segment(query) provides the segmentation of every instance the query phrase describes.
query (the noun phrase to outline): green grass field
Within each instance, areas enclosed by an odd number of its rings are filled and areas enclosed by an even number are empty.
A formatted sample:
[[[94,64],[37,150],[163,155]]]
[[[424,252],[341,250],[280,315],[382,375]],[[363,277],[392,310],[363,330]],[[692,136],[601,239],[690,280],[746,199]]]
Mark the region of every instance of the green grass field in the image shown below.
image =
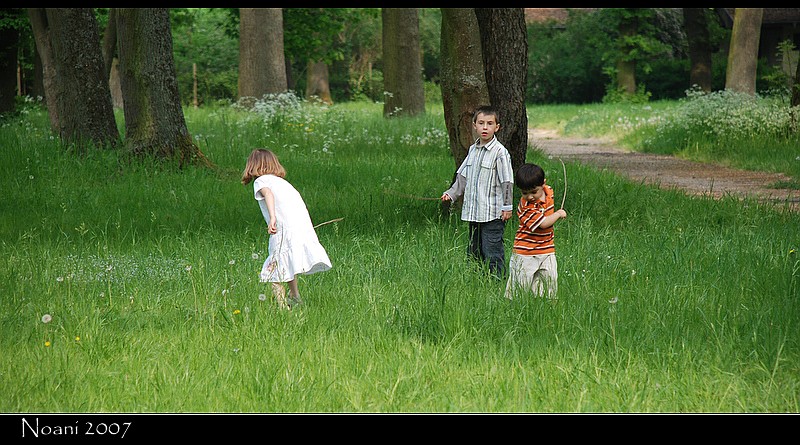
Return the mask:
[[[577,164],[568,164],[567,218],[556,225],[560,299],[554,304],[538,299],[503,299],[504,284],[488,278],[484,269],[466,259],[467,227],[457,214],[442,214],[437,201],[417,198],[437,197],[447,188],[454,169],[440,108],[433,107],[422,117],[385,120],[377,104],[346,104],[260,114],[227,109],[186,109],[187,124],[199,147],[219,168],[172,171],[148,162],[131,162],[116,150],[69,154],[49,133],[41,110],[3,124],[0,135],[0,413],[181,413],[292,413],[555,412],[580,413],[800,413],[800,215],[752,201],[698,199],[636,183]],[[299,279],[305,305],[291,312],[278,310],[258,276],[269,238],[251,188],[238,182],[247,156],[257,146],[275,150],[288,172],[287,178],[302,193],[315,224],[341,218],[316,230],[333,263],[333,270]],[[542,165],[560,198],[564,181],[561,164],[532,149],[527,159]],[[543,109],[530,111],[532,124],[549,119]],[[510,250],[516,219],[506,226],[506,247]]]

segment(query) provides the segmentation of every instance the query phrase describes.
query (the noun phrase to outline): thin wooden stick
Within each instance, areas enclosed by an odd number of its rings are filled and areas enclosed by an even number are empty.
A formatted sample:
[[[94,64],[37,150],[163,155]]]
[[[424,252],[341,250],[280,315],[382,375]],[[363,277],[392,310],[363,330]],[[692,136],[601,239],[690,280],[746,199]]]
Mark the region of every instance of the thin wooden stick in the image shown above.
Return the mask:
[[[561,207],[559,208],[563,209],[567,191],[567,181],[566,168],[564,162],[559,158],[562,164],[564,177],[564,193],[562,199]]]
[[[432,197],[424,197],[412,195],[402,194],[394,192],[388,190],[384,190],[384,193],[398,196],[411,199],[424,200],[433,200],[437,201],[441,199],[440,198]]]
[[[332,223],[340,221],[344,219],[343,216],[342,218],[338,218],[334,219],[318,224],[312,227],[315,229],[321,226]]]

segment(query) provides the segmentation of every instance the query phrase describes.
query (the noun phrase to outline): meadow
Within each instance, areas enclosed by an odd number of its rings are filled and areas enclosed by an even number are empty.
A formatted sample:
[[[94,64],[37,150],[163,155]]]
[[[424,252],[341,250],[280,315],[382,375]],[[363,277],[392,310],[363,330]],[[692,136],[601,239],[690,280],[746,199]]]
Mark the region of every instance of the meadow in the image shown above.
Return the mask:
[[[342,104],[329,107],[291,103],[267,103],[251,112],[228,107],[185,109],[187,124],[199,148],[218,167],[175,170],[151,161],[132,161],[116,149],[74,153],[49,134],[46,115],[38,108],[2,124],[0,138],[0,413],[798,413],[800,402],[800,215],[782,208],[734,198],[715,200],[639,184],[580,164],[567,163],[566,219],[556,225],[560,296],[556,303],[534,298],[504,299],[504,285],[466,257],[467,227],[457,213],[443,213],[436,199],[449,185],[455,166],[450,156],[441,105],[433,105],[420,117],[383,119],[381,104]],[[239,183],[246,156],[257,146],[275,150],[305,200],[315,225],[341,218],[316,230],[334,265],[331,271],[299,278],[305,304],[291,311],[280,311],[258,276],[269,238],[251,187]],[[582,115],[579,109],[530,109],[531,124],[564,126]],[[564,194],[562,164],[532,147],[527,159],[543,166],[558,198]],[[506,228],[507,253],[517,224],[514,217]]]

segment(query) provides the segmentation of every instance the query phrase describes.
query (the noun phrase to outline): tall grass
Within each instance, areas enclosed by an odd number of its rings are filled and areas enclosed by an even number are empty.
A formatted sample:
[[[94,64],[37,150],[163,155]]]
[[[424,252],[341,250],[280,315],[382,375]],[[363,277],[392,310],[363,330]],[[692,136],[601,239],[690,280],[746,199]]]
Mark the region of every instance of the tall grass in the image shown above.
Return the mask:
[[[431,107],[423,117],[384,119],[379,104],[346,104],[329,107],[291,104],[277,112],[248,113],[234,108],[186,110],[187,122],[198,145],[219,168],[175,171],[144,162],[129,164],[117,151],[92,151],[80,156],[66,152],[48,135],[46,118],[40,114],[4,124],[0,131],[0,210],[0,412],[798,412],[800,389],[800,260],[800,221],[797,214],[753,202],[689,197],[636,183],[578,164],[566,164],[569,184],[565,206],[570,216],[556,227],[560,277],[558,302],[502,298],[504,283],[492,280],[485,269],[466,259],[467,228],[457,214],[441,214],[436,198],[448,187],[453,170],[440,108]],[[274,148],[306,202],[314,223],[344,218],[316,229],[333,262],[333,270],[299,279],[305,305],[292,312],[280,311],[257,278],[269,238],[251,190],[238,181],[247,155],[255,147]],[[527,158],[543,165],[558,196],[564,189],[560,164],[533,150]],[[508,250],[516,221],[505,227]]]

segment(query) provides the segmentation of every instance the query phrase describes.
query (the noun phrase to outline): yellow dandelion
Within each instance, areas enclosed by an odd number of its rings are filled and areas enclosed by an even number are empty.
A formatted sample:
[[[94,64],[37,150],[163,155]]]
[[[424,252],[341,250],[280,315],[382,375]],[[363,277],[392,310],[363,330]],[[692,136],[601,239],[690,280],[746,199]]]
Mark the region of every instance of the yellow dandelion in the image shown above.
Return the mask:
[[[46,346],[44,347],[49,347],[51,346],[51,342],[49,341],[45,341],[44,345]]]
[[[232,312],[234,313],[232,314],[237,315],[241,313],[241,311],[237,309]]]
[[[75,341],[80,341],[81,337],[80,339],[80,336],[76,336],[75,339]]]

